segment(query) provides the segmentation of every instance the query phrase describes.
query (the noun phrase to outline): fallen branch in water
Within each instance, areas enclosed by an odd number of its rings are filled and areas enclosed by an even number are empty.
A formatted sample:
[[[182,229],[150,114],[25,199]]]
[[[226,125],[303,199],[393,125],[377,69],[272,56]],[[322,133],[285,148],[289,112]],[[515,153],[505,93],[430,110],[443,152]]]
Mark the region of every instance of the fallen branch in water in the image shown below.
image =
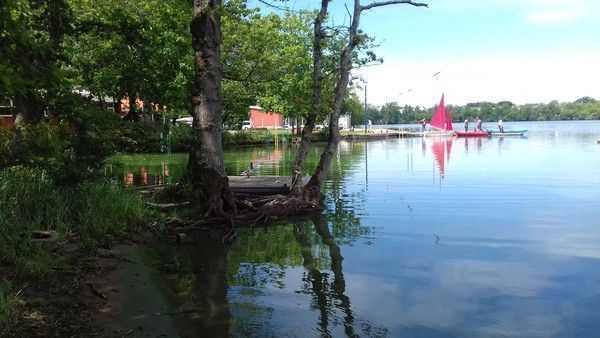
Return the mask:
[[[150,207],[161,211],[169,211],[177,209],[186,207],[190,205],[190,202],[174,203],[156,203],[149,202],[145,203]]]

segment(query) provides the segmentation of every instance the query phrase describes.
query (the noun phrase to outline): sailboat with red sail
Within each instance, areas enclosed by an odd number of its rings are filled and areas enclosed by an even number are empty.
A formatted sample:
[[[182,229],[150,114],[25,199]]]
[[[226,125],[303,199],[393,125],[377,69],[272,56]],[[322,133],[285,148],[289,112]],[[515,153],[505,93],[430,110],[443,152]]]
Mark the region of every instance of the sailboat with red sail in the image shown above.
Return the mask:
[[[453,130],[452,121],[449,110],[445,108],[444,103],[444,95],[443,93],[440,103],[436,109],[429,125],[436,130],[435,135],[445,135],[443,134],[453,135],[459,137],[486,137],[489,135],[488,131],[467,131]]]
[[[439,104],[436,109],[434,113],[430,122],[430,127],[434,129],[433,136],[447,135],[453,135],[453,131],[452,122],[449,110],[445,108],[444,99],[444,94],[443,94]]]

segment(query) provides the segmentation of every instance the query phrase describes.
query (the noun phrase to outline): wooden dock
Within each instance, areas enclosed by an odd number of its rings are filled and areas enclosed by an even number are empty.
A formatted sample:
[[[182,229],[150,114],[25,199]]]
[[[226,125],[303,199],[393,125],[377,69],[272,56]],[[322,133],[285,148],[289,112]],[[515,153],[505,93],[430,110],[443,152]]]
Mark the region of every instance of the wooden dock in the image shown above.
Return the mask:
[[[392,129],[375,129],[367,133],[363,133],[362,131],[349,132],[347,131],[341,134],[342,139],[349,140],[376,140],[383,139],[400,138],[423,137],[451,137],[454,135],[453,132],[440,131],[428,131],[424,132],[420,131],[396,130]]]
[[[235,193],[253,195],[262,195],[285,194],[290,193],[291,181],[291,176],[285,176],[228,176],[230,189]]]
[[[228,176],[230,189],[235,193],[246,195],[264,195],[287,194],[290,192],[291,182],[291,176],[282,176],[266,175],[264,176]],[[165,184],[159,185],[131,187],[129,188],[137,190],[143,195],[151,194],[165,187]],[[305,176],[302,181],[302,185],[308,183],[309,176]]]

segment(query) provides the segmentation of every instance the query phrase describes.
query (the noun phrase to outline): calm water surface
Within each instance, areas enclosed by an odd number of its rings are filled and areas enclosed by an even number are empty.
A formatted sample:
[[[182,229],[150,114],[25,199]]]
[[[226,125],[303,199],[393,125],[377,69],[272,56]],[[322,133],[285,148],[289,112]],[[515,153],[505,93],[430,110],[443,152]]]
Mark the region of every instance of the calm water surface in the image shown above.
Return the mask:
[[[174,309],[193,309],[172,317],[182,334],[253,336],[532,336],[580,337],[600,335],[600,149],[600,121],[580,122],[506,123],[505,129],[530,129],[526,137],[467,139],[425,138],[393,139],[363,143],[342,142],[326,185],[328,209],[323,217],[251,231],[239,231],[237,240],[227,247],[199,238],[193,247],[150,249],[148,254],[177,268],[156,274]],[[242,172],[251,160],[262,174],[288,174],[295,149],[251,148],[229,151],[226,160],[229,173]],[[185,156],[171,161],[171,172],[182,171]]]

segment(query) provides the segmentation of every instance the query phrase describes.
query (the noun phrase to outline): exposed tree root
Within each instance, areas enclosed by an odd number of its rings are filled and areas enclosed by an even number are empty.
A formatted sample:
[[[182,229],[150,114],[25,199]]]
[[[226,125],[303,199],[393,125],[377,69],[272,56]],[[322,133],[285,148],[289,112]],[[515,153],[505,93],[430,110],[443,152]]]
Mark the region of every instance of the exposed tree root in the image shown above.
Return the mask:
[[[250,198],[236,198],[233,202],[236,208],[236,213],[227,213],[223,208],[221,203],[214,203],[203,216],[193,219],[182,219],[174,218],[166,221],[167,231],[177,233],[186,233],[200,231],[216,231],[221,233],[223,242],[230,241],[234,238],[236,234],[235,229],[243,227],[254,227],[258,225],[266,224],[273,220],[288,218],[306,217],[321,211],[321,202],[317,199],[308,198],[306,193],[303,195],[292,195],[288,196],[282,195],[263,196]]]

